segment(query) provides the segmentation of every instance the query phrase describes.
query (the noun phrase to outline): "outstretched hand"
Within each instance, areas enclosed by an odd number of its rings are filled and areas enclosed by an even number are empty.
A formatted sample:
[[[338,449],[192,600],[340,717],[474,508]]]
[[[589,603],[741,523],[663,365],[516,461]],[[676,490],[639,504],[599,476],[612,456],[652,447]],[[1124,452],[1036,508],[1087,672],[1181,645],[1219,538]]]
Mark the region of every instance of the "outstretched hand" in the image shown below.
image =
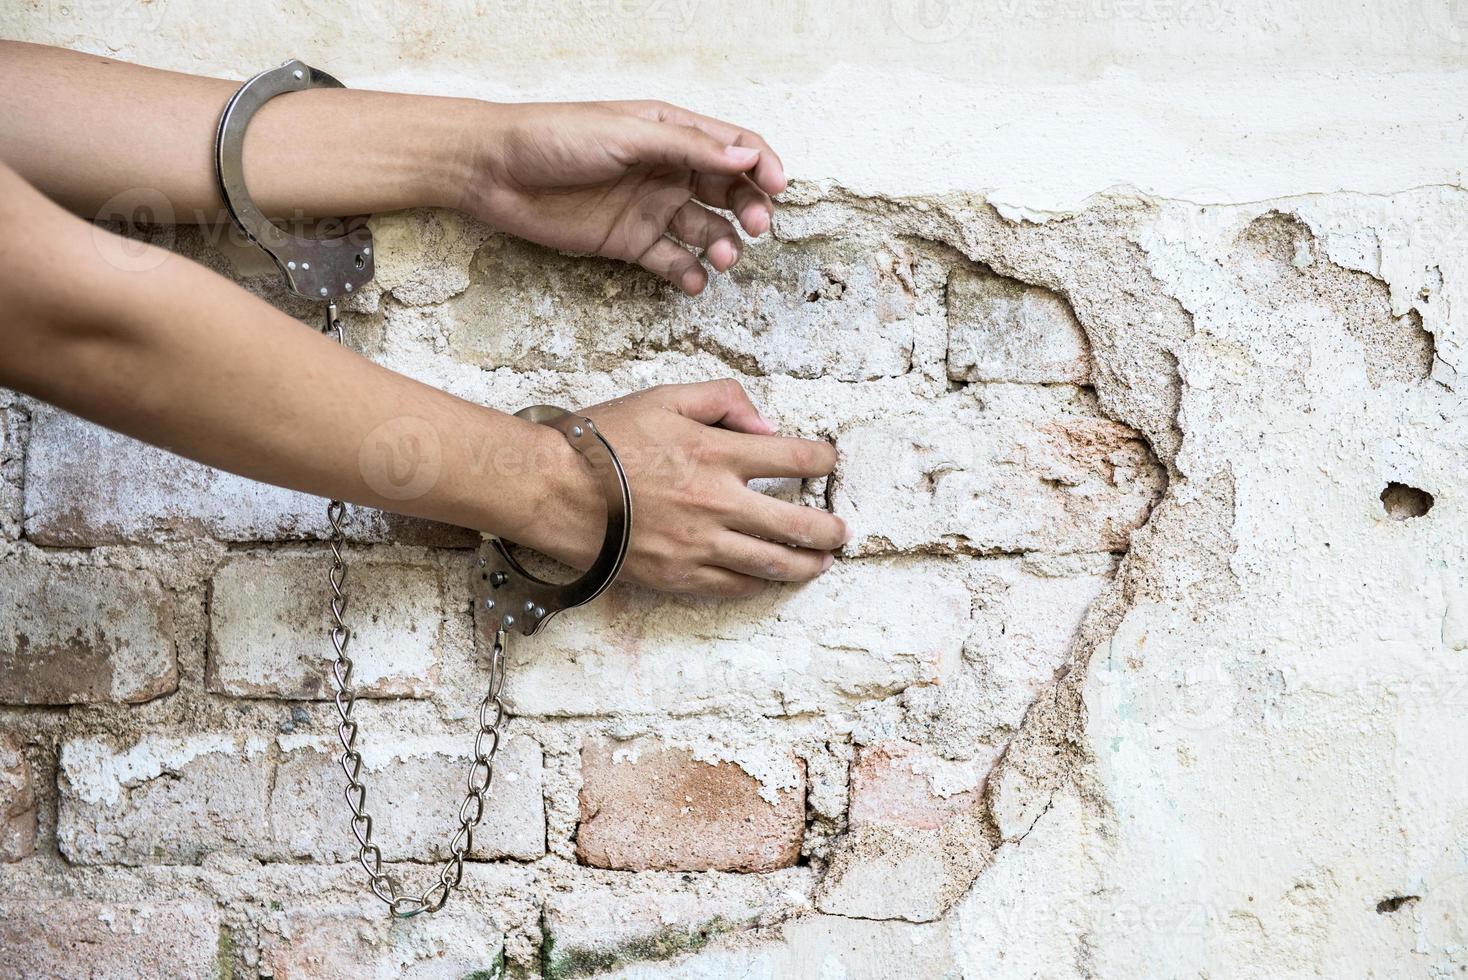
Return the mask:
[[[640,101],[545,104],[492,105],[493,123],[483,131],[460,206],[483,221],[512,234],[556,249],[605,256],[641,265],[692,295],[701,292],[709,280],[700,256],[716,271],[725,272],[739,260],[742,246],[734,224],[711,208],[732,212],[745,233],[754,238],[770,228],[773,212],[772,197],[787,186],[782,162],[761,137],[751,131],[661,102]]]

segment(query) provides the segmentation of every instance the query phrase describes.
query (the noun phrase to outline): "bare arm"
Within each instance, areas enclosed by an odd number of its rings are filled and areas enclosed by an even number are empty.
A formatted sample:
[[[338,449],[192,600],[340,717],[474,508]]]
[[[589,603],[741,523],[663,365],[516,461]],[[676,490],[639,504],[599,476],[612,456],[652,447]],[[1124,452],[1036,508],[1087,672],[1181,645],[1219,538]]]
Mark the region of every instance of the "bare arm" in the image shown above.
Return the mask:
[[[245,141],[245,170],[253,198],[270,216],[342,216],[418,206],[458,207],[503,230],[548,246],[636,262],[694,295],[705,287],[708,275],[691,248],[720,273],[738,262],[741,243],[732,223],[709,208],[731,210],[749,235],[769,229],[774,195],[786,187],[783,166],[764,140],[749,130],[660,102],[510,104],[343,89],[315,89],[274,98],[255,115]],[[213,133],[223,106],[240,83],[149,68],[40,45],[0,41],[0,158],[49,197],[91,219],[115,196],[145,188],[162,193],[179,223],[206,223],[223,217],[212,165]]]
[[[159,190],[171,203],[180,224],[220,221],[223,205],[213,179],[213,139],[220,112],[240,82],[175,73],[41,45],[0,40],[0,155],[24,178],[65,207],[90,219],[115,195],[140,188]],[[454,169],[468,157],[468,143],[475,130],[470,118],[482,103],[344,89],[304,91],[270,101],[250,123],[244,162],[252,194],[266,213],[279,216],[297,213],[338,216],[418,206],[453,206],[467,175]]]
[[[68,215],[10,172],[0,167],[0,308],[6,309],[0,382],[102,424],[206,463],[273,483],[467,526],[502,532],[534,524],[534,501],[513,493],[487,500],[476,486],[473,439],[541,448],[542,467],[565,462],[537,426],[485,409],[378,367],[186,258],[157,250],[139,260],[138,246]],[[441,441],[444,463],[438,485],[416,500],[391,500],[375,490],[359,463],[359,451],[374,428],[401,416],[423,419]]]

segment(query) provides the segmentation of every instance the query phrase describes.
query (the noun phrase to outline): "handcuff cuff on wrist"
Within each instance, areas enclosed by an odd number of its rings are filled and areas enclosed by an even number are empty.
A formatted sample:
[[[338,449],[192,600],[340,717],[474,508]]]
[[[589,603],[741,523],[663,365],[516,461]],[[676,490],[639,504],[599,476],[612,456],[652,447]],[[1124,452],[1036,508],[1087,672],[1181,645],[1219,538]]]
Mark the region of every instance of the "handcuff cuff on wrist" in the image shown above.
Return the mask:
[[[381,851],[372,838],[373,821],[367,809],[351,678],[353,663],[346,651],[351,632],[346,623],[345,503],[335,499],[328,503],[332,563],[328,575],[334,702],[338,713],[339,765],[346,777],[345,797],[351,813],[350,828],[358,843],[358,860],[368,876],[369,887],[398,918],[439,910],[462,881],[463,867],[491,787],[506,711],[501,695],[505,676],[505,646],[511,631],[532,637],[557,613],[594,600],[613,583],[626,557],[633,513],[628,479],[612,447],[590,419],[550,406],[536,404],[515,415],[556,429],[586,458],[601,482],[606,502],[606,530],[601,550],[588,570],[572,582],[557,585],[529,574],[514,557],[507,542],[488,535],[479,550],[471,579],[478,623],[490,639],[490,681],[480,709],[465,798],[459,809],[459,825],[436,881],[419,894],[410,894],[384,869]],[[344,341],[336,300],[357,291],[374,277],[373,238],[365,217],[348,218],[342,235],[316,239],[298,237],[268,220],[252,200],[243,177],[243,142],[250,120],[259,108],[278,95],[315,88],[343,88],[336,78],[293,59],[248,80],[225,105],[216,134],[215,163],[218,186],[231,218],[248,240],[269,256],[294,294],[324,303],[322,332]]]

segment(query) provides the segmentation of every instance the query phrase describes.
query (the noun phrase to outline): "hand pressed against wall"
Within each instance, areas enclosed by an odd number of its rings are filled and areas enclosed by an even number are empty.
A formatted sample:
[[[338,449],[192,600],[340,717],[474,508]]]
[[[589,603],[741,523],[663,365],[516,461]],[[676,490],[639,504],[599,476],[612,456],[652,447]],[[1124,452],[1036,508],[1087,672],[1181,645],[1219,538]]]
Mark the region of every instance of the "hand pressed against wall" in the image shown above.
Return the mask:
[[[720,380],[695,384],[658,386],[585,409],[616,449],[629,475],[636,516],[624,574],[635,581],[663,590],[722,596],[744,596],[758,591],[768,581],[807,581],[832,566],[831,553],[849,538],[844,521],[824,511],[779,500],[749,488],[748,481],[760,477],[817,478],[830,474],[837,456],[827,442],[778,437],[735,380]],[[567,447],[561,451],[563,464],[551,470],[562,477],[535,520],[536,548],[579,565],[591,561],[601,536],[601,490],[584,459]]]

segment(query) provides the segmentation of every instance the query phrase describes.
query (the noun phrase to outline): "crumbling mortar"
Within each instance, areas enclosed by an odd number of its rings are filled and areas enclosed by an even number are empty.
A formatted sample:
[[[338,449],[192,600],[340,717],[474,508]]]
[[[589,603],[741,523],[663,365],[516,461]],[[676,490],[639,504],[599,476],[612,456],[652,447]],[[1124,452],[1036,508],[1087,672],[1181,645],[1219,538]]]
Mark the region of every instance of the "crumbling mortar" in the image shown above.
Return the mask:
[[[1059,785],[1070,783],[1104,815],[1110,807],[1094,782],[1092,762],[1084,746],[1085,711],[1080,694],[1096,633],[1113,631],[1126,609],[1117,607],[1119,598],[1126,593],[1130,569],[1137,560],[1133,550],[1124,559],[1109,592],[1097,600],[1072,645],[1070,658],[1052,689],[1050,711],[1060,717],[1040,720],[1043,696],[1029,709],[1018,733],[995,764],[987,784],[983,821],[986,836],[995,844],[1002,836],[995,813],[994,788],[1004,780],[1007,768],[1018,764],[1011,756],[1039,726],[1054,733],[1041,739],[1031,753],[1044,756],[1043,744],[1052,746],[1039,785],[1051,784],[1044,808],[1015,843],[1022,841],[1051,807]],[[924,229],[936,244],[956,248],[967,260],[989,265],[1002,275],[1054,290],[1069,303],[1089,343],[1101,382],[1096,384],[1099,404],[1104,416],[1131,426],[1141,435],[1154,459],[1160,459],[1166,468],[1167,481],[1160,501],[1170,499],[1174,477],[1180,477],[1175,462],[1183,437],[1178,425],[1181,385],[1175,348],[1159,347],[1167,369],[1165,408],[1168,429],[1152,429],[1114,392],[1126,382],[1111,375],[1107,358],[1110,348],[1098,334],[1092,311],[1077,285],[1040,263],[1023,270],[1006,258],[1017,253],[1018,227],[1006,221],[990,206],[979,204],[978,213],[987,211],[989,231],[1008,230],[1009,248],[980,249],[971,225],[956,220],[949,228]],[[1186,323],[1174,343],[1185,342],[1196,330],[1190,313],[1164,292],[1156,279],[1146,274],[1154,293],[1165,298]],[[853,198],[899,224],[899,203],[839,193],[833,196]],[[1145,256],[1139,246],[1125,238],[1133,263],[1145,269]],[[971,198],[943,210],[950,212],[975,209]],[[1152,522],[1161,504],[1149,513],[1143,529]],[[1160,432],[1167,433],[1166,444],[1158,445]],[[1047,234],[1057,229],[1046,225]]]

